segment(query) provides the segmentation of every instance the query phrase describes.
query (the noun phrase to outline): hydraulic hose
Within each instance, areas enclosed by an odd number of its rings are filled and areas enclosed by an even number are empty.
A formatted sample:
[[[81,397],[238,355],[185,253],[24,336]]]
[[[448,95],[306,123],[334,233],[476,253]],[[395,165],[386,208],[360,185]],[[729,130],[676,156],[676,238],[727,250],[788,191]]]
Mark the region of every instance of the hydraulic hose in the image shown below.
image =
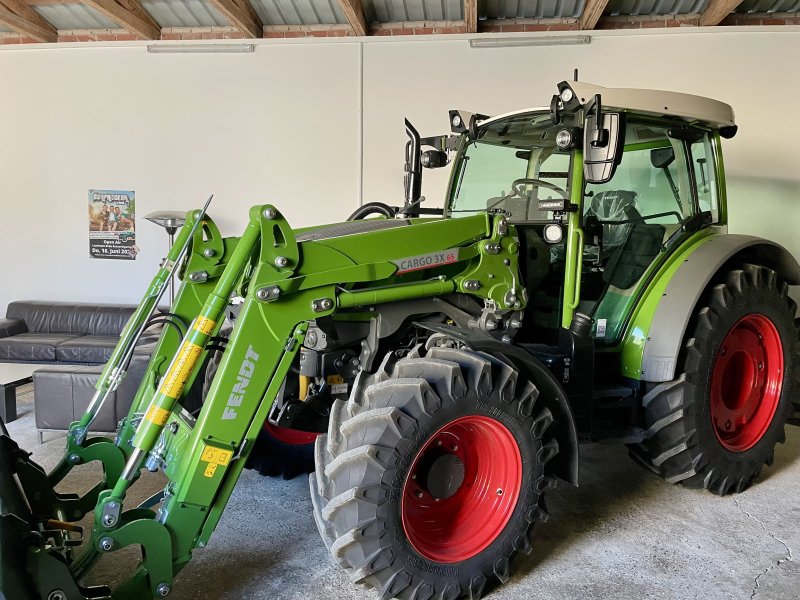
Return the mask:
[[[349,221],[362,219],[371,214],[381,214],[389,218],[394,218],[398,209],[379,202],[371,202],[361,206],[346,219]]]

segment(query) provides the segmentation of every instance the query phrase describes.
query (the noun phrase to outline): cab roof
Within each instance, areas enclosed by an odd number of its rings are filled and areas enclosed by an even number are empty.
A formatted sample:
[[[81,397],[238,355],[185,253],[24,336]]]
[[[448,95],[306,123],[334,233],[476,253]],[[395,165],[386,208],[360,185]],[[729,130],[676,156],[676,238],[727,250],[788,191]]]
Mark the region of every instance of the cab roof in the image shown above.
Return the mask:
[[[571,87],[582,104],[590,101],[595,94],[600,94],[603,107],[614,108],[628,112],[658,116],[668,116],[680,118],[690,123],[702,123],[718,128],[735,126],[735,119],[732,107],[720,101],[700,96],[669,91],[629,88],[610,88],[577,81],[567,81],[566,84]],[[488,119],[480,123],[482,125],[500,118],[522,113],[549,110],[544,108],[534,108],[532,109],[519,110]]]

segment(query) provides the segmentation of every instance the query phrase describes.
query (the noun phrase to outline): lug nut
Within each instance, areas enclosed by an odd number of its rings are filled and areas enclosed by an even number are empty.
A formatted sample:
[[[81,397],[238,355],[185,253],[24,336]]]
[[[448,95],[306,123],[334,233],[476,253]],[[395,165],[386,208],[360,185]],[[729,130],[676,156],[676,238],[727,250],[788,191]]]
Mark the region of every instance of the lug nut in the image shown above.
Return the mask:
[[[287,267],[288,263],[289,262],[287,258],[283,256],[279,256],[275,258],[274,263],[277,267],[282,268]]]
[[[502,496],[503,494],[503,490],[499,488],[498,488],[496,492],[496,493],[498,496]]]
[[[271,208],[267,208],[262,213],[265,219],[274,219],[277,215],[275,209]]]
[[[114,543],[112,538],[108,537],[104,537],[99,541],[100,548],[104,551],[110,551],[113,547]]]
[[[162,583],[157,586],[156,591],[159,596],[164,597],[168,596],[171,590],[170,586],[166,583]]]

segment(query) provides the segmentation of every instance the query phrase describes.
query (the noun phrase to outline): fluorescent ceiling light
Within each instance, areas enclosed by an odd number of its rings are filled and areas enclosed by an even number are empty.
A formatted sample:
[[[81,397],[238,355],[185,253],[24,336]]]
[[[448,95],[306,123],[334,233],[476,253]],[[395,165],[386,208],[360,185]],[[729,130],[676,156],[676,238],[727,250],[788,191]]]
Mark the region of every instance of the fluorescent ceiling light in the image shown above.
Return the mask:
[[[255,44],[200,44],[188,43],[186,44],[153,44],[146,46],[149,53],[253,53],[255,49]]]
[[[474,38],[469,40],[470,47],[475,48],[497,48],[502,47],[535,46],[570,45],[591,44],[591,36],[587,35],[573,35],[571,36],[548,36],[526,37],[482,38]]]

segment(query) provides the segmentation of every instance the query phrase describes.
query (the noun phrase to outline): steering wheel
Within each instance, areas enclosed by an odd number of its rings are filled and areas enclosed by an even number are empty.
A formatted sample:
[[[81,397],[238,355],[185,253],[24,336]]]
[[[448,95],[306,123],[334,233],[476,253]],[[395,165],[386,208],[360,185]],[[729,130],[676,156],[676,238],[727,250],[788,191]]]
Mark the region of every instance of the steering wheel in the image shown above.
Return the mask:
[[[513,181],[512,188],[515,194],[521,198],[530,199],[530,192],[526,191],[523,186],[528,185],[532,185],[553,191],[560,195],[562,199],[569,200],[569,193],[564,189],[556,185],[539,179],[531,178],[521,178]]]

